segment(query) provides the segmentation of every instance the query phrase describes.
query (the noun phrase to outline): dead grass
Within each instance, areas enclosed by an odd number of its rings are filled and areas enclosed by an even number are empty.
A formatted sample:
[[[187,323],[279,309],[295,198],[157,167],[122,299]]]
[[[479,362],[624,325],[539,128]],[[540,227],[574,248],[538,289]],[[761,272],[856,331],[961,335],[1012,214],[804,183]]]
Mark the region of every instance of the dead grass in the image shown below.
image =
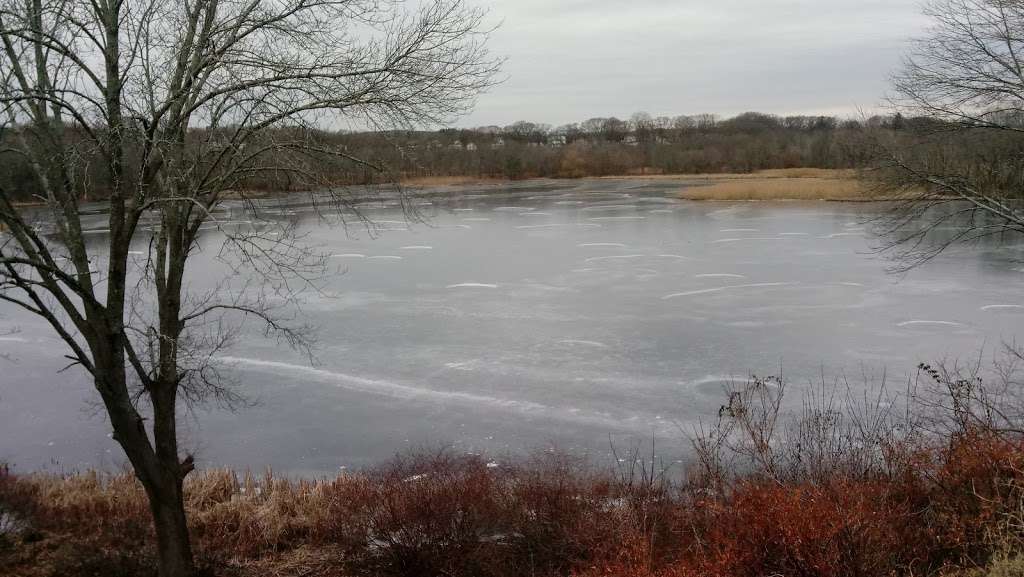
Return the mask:
[[[770,178],[730,179],[704,186],[689,187],[680,192],[680,197],[691,200],[745,201],[758,200],[830,200],[835,201],[858,200],[872,200],[875,196],[870,188],[855,180],[827,178]]]
[[[749,174],[722,174],[702,175],[692,180],[693,186],[689,186],[680,192],[680,197],[691,200],[746,201],[757,200],[817,200],[850,201],[881,200],[885,198],[874,189],[858,180],[854,171],[804,168],[800,169],[770,170]]]
[[[801,168],[790,168],[788,169],[770,169],[747,173],[674,173],[654,172],[650,170],[642,171],[634,171],[627,175],[618,175],[603,176],[597,178],[610,180],[623,179],[686,181],[723,180],[772,179],[783,178],[853,178],[857,175],[855,170],[841,169]]]
[[[802,168],[791,168],[789,169],[774,169],[759,171],[753,174],[758,178],[814,178],[837,179],[852,179],[856,177],[856,171],[852,170],[842,169]]]
[[[964,572],[961,577],[1019,577],[1024,576],[1024,555],[1009,553],[1001,553],[993,558],[985,568]]]
[[[856,171],[843,169],[792,168],[766,170],[750,173],[716,173],[685,175],[673,174],[642,174],[625,177],[604,177],[610,179],[653,180],[677,182],[685,186],[677,195],[681,198],[692,200],[725,201],[812,200],[847,201],[866,201],[893,200],[893,195],[882,194],[858,179]]]

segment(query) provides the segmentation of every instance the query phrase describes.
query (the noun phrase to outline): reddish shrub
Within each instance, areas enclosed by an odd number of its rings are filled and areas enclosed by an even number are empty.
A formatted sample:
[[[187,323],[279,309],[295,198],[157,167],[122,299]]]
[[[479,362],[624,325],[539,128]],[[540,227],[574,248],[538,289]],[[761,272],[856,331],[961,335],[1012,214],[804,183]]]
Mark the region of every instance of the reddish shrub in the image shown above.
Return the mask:
[[[905,528],[913,513],[904,504],[894,501],[884,483],[850,482],[839,479],[826,486],[783,486],[766,482],[744,483],[725,502],[706,502],[707,511],[702,520],[703,545],[694,561],[699,570],[711,574],[752,577],[773,574],[801,577],[875,576],[888,574],[912,561],[915,544],[906,542]]]
[[[948,563],[984,564],[990,554],[990,534],[1005,518],[1007,514],[1018,509],[1021,501],[1021,489],[1024,485],[1024,440],[982,430],[969,430],[955,436],[946,446],[935,451],[936,464],[927,481],[929,507],[927,525],[934,538],[936,556]]]

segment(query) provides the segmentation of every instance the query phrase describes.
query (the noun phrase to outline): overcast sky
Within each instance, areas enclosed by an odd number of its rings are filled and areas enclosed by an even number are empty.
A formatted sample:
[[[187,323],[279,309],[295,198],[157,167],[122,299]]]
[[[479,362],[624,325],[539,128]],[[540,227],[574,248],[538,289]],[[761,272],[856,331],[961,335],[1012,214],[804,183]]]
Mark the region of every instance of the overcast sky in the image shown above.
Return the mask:
[[[920,14],[920,0],[472,0],[490,9],[492,21],[503,23],[492,37],[491,50],[509,59],[504,69],[507,80],[480,98],[474,113],[456,123],[461,126],[506,125],[520,119],[557,125],[598,116],[628,117],[636,111],[646,111],[654,116],[703,113],[729,115],[751,110],[782,114],[856,114],[857,108],[876,109],[886,92],[889,74],[898,66],[908,38],[920,34],[927,23]]]

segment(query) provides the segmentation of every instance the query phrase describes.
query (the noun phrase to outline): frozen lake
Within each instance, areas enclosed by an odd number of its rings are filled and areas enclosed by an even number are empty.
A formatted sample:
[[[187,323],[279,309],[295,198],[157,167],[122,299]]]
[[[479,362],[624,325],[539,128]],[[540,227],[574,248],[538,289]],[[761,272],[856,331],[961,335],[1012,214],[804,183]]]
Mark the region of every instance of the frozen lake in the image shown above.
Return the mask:
[[[385,229],[374,239],[359,227],[328,227],[300,208],[278,217],[297,220],[343,274],[332,276],[322,297],[308,300],[303,310],[320,327],[316,364],[272,341],[247,337],[223,358],[255,405],[233,412],[210,409],[183,418],[184,446],[194,450],[201,465],[275,470],[296,474],[319,474],[363,466],[412,447],[448,445],[459,451],[516,453],[552,446],[599,456],[608,452],[609,438],[621,448],[657,440],[658,451],[670,460],[686,452],[682,433],[702,417],[713,418],[723,401],[722,383],[751,374],[785,374],[795,391],[823,373],[861,382],[861,375],[888,372],[890,382],[901,382],[920,361],[969,356],[1020,335],[1024,313],[1022,246],[960,248],[904,275],[890,275],[863,223],[881,208],[861,203],[695,203],[665,197],[676,186],[660,181],[571,181],[519,184],[500,191],[464,189],[453,197],[420,204],[427,223],[407,225],[400,209],[374,205],[366,212]],[[63,372],[63,348],[37,319],[0,307],[0,335],[0,349],[11,358],[0,360],[0,457],[20,469],[114,467],[123,461],[83,374]],[[217,277],[222,271],[208,250],[196,258],[197,278]],[[219,245],[215,229],[204,242]]]

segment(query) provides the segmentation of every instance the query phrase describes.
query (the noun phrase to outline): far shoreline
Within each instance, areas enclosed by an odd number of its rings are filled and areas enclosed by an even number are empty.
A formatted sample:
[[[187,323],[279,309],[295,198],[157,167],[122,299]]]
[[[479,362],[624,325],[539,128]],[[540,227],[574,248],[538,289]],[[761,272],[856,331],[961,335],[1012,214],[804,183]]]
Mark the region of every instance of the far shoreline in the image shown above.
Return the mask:
[[[574,178],[541,177],[518,179],[501,177],[435,176],[404,178],[397,181],[384,181],[374,184],[347,184],[340,187],[393,186],[405,188],[415,196],[436,196],[440,190],[455,192],[464,187],[484,187],[497,189],[512,185],[517,187],[528,186],[532,183],[567,183],[591,180],[612,181],[659,181],[680,185],[677,191],[666,191],[665,196],[684,200],[718,202],[778,202],[801,201],[828,202],[888,202],[900,200],[897,196],[883,194],[858,178],[855,170],[843,169],[796,168],[792,169],[771,169],[745,173],[641,174],[586,176]],[[294,194],[314,192],[310,190],[285,190],[275,191],[257,188],[227,190],[222,193],[221,201],[251,201],[282,199]],[[21,208],[46,207],[45,200],[15,201],[14,206]],[[106,199],[95,199],[101,203]]]
[[[512,183],[581,181],[590,180],[642,181],[660,181],[679,185],[680,189],[665,195],[685,200],[729,202],[748,201],[757,202],[814,201],[841,202],[878,202],[899,200],[897,196],[883,194],[858,178],[855,170],[842,169],[795,168],[765,170],[748,173],[660,174],[613,175],[575,178],[541,178],[516,180],[496,177],[419,177],[400,180],[397,184],[415,190],[470,186],[499,186]]]

